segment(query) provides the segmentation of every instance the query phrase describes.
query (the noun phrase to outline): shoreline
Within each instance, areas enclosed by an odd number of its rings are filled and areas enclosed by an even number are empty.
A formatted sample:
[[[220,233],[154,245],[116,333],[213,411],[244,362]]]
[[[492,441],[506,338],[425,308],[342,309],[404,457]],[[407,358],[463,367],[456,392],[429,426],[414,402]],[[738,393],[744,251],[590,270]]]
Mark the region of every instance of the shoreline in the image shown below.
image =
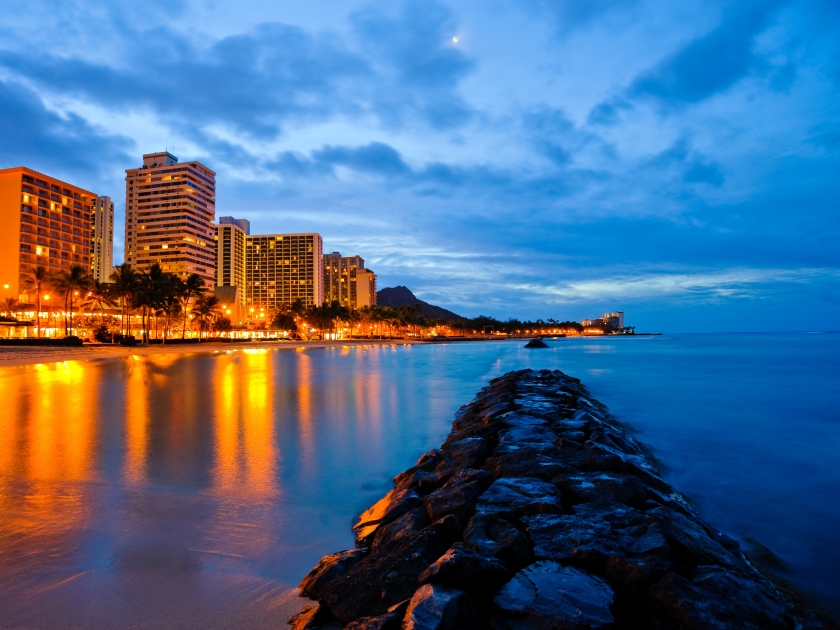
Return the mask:
[[[208,341],[195,344],[116,346],[101,344],[87,344],[77,347],[55,346],[14,346],[0,347],[0,368],[51,363],[125,358],[135,356],[149,356],[175,354],[198,354],[219,353],[232,351],[282,349],[291,350],[359,346],[423,345],[428,342],[408,339],[354,339],[350,340],[267,342],[222,342]]]

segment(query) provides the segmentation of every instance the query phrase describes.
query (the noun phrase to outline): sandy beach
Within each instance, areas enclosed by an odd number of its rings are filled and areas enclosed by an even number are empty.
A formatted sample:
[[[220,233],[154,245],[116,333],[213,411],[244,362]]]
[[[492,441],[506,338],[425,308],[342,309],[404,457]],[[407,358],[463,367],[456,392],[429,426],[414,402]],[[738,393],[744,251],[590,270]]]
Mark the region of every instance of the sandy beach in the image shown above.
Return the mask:
[[[238,342],[224,342],[206,341],[199,344],[177,345],[162,345],[126,347],[103,344],[86,344],[81,347],[37,347],[31,346],[13,347],[0,347],[0,367],[50,363],[69,361],[78,361],[170,354],[216,353],[260,349],[280,349],[293,350],[338,347],[361,346],[410,345],[426,343],[422,341],[406,340],[363,340],[320,341]]]

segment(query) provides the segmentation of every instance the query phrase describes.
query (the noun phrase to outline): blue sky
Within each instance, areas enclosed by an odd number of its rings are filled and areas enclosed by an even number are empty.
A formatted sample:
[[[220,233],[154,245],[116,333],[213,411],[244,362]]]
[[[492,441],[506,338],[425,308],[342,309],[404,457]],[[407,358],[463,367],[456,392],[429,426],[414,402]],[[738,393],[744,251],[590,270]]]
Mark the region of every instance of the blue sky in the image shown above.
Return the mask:
[[[361,255],[378,274],[380,286],[408,285],[418,296],[466,315],[584,318],[619,308],[641,329],[671,331],[840,330],[840,4],[829,0],[716,2],[493,0],[355,2],[332,0],[319,2],[148,0],[138,3],[67,0],[4,0],[0,25],[0,166],[29,166],[115,198],[119,216],[116,258],[121,261],[125,169],[138,166],[142,153],[169,148],[182,160],[198,159],[217,172],[217,214],[251,219],[253,232],[319,231],[328,250]]]

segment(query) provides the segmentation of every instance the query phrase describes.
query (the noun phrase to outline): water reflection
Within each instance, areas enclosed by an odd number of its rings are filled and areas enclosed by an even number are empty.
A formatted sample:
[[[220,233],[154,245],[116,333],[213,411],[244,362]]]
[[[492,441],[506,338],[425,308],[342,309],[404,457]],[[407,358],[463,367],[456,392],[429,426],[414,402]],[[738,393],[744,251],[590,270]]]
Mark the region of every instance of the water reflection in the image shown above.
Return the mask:
[[[27,627],[282,627],[296,599],[287,593],[323,554],[354,545],[349,527],[354,516],[381,497],[393,475],[411,465],[420,453],[440,444],[455,411],[488,380],[508,370],[531,366],[559,367],[586,379],[594,394],[625,415],[680,475],[676,484],[704,506],[727,505],[709,518],[764,541],[805,575],[814,575],[830,588],[840,585],[830,574],[840,557],[830,551],[839,511],[827,502],[811,501],[796,488],[818,483],[831,497],[839,486],[831,460],[840,446],[839,431],[821,420],[840,404],[830,385],[838,370],[818,344],[799,364],[822,367],[808,373],[809,385],[824,398],[808,398],[809,412],[803,414],[801,397],[773,385],[795,378],[789,363],[769,361],[766,354],[738,363],[738,380],[731,374],[707,384],[734,357],[731,345],[710,353],[683,340],[679,356],[672,340],[649,342],[639,340],[557,341],[552,350],[532,354],[516,344],[475,344],[417,347],[375,344],[319,350],[226,352],[215,355],[167,355],[0,369],[0,624]],[[761,391],[773,404],[743,403],[744,392]],[[799,451],[794,446],[802,432],[822,436]],[[780,458],[779,443],[790,464],[769,469],[763,462]],[[707,396],[732,389],[708,414]],[[771,385],[756,380],[772,365],[778,366]],[[798,426],[791,430],[784,409],[796,409]],[[798,466],[809,473],[799,485],[791,476]],[[771,539],[777,530],[793,544]],[[729,484],[724,495],[717,490],[723,479]],[[786,554],[792,544],[806,550]],[[786,348],[786,357],[802,350]]]

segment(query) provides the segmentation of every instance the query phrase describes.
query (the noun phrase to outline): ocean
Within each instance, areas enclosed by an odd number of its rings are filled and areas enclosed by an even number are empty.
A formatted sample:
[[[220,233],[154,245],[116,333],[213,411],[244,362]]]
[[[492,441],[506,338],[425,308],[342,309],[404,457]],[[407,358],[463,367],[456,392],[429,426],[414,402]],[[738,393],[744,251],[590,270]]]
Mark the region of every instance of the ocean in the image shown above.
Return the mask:
[[[303,603],[291,590],[322,555],[354,546],[350,528],[356,516],[390,489],[390,479],[444,439],[455,411],[492,378],[523,367],[558,369],[578,378],[654,451],[667,480],[695,504],[705,519],[748,547],[767,549],[780,574],[840,615],[840,504],[840,334],[782,333],[778,334],[668,334],[660,336],[548,339],[549,349],[526,350],[522,340],[424,345],[377,344],[296,351],[257,346],[211,354],[174,354],[0,368],[0,627],[23,627],[274,628]]]

